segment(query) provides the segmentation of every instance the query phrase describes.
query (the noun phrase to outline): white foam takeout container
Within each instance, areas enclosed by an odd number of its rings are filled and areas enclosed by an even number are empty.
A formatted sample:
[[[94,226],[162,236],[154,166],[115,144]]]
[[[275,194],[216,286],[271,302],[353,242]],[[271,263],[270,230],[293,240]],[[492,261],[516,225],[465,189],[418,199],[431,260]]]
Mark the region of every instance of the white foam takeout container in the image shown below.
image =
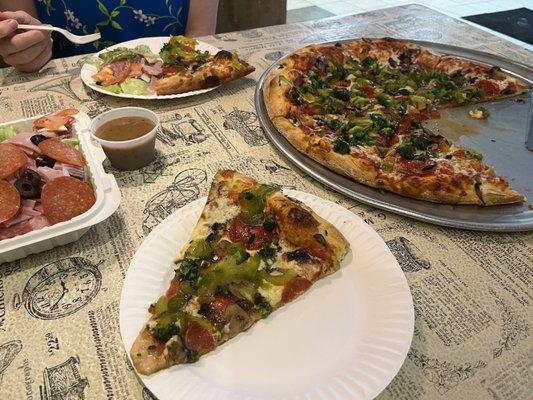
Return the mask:
[[[89,177],[95,190],[96,201],[92,208],[86,212],[70,220],[8,239],[0,240],[0,264],[18,259],[76,241],[92,226],[106,219],[114,213],[120,205],[121,197],[121,192],[113,175],[105,173],[102,164],[106,157],[101,147],[93,143],[90,136],[91,120],[87,114],[80,112],[74,116],[76,120],[73,127],[73,137],[77,137],[80,142],[80,149],[83,153],[87,161]],[[0,124],[0,126],[13,125],[20,133],[24,130],[32,130],[33,122],[38,116]]]

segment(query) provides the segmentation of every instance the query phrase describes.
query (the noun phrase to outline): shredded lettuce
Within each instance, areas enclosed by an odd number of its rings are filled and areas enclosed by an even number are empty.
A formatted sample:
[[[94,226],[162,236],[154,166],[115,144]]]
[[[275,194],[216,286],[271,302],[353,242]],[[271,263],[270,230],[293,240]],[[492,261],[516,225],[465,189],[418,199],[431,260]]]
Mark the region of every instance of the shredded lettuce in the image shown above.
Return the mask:
[[[0,142],[7,140],[15,136],[17,133],[15,129],[12,125],[8,125],[4,126],[0,126]]]
[[[129,78],[125,80],[120,84],[120,88],[123,93],[127,94],[140,95],[149,95],[149,89],[148,91],[149,86],[147,82],[146,82],[141,79]]]
[[[78,138],[65,138],[67,139],[63,139],[62,142],[72,147],[77,148],[78,148],[80,143]]]
[[[101,53],[98,57],[106,63],[108,63],[120,60],[128,60],[132,61],[139,55],[145,58],[149,63],[153,63],[158,60],[158,56],[151,51],[147,45],[139,45],[132,49],[121,47],[108,51]]]

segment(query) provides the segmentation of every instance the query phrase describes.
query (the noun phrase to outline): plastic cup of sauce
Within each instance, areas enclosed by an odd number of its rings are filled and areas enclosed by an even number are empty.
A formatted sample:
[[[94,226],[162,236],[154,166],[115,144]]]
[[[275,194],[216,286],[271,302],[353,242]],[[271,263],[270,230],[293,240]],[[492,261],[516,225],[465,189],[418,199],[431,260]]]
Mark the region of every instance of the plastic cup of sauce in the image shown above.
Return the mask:
[[[100,144],[113,167],[122,170],[135,170],[147,165],[154,159],[155,153],[155,144],[156,134],[160,128],[160,121],[158,116],[150,110],[138,107],[124,107],[114,109],[103,113],[96,117],[92,122],[91,136]]]

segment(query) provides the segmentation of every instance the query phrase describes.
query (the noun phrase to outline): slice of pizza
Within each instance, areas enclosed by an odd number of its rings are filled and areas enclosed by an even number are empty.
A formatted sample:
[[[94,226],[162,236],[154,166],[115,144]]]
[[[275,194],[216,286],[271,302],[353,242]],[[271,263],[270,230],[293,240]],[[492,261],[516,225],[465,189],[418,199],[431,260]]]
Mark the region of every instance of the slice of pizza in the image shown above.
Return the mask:
[[[175,274],[165,294],[149,307],[150,317],[132,346],[130,355],[137,372],[148,375],[176,364],[191,363],[231,338],[248,329],[257,321],[306,292],[314,282],[338,270],[342,259],[349,250],[349,244],[338,230],[302,203],[283,194],[278,187],[260,183],[237,172],[224,170],[215,175],[206,204],[188,242],[177,259]]]
[[[161,49],[160,56],[163,61],[163,76],[157,79],[155,86],[156,93],[160,95],[176,94],[218,86],[247,75],[256,69],[239,58],[237,54],[222,50],[213,56],[209,52],[196,49],[198,42],[194,39],[174,35]]]

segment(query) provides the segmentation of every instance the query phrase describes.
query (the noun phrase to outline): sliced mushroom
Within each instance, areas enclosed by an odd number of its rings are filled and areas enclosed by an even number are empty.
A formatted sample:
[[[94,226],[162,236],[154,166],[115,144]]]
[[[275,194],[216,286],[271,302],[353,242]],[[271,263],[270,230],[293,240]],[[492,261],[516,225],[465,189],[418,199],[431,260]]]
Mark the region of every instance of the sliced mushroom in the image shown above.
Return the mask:
[[[236,304],[232,304],[227,307],[225,312],[226,320],[227,320],[228,332],[229,337],[233,337],[248,327],[251,321],[249,316],[241,307]]]

